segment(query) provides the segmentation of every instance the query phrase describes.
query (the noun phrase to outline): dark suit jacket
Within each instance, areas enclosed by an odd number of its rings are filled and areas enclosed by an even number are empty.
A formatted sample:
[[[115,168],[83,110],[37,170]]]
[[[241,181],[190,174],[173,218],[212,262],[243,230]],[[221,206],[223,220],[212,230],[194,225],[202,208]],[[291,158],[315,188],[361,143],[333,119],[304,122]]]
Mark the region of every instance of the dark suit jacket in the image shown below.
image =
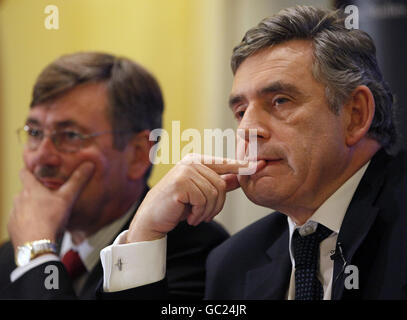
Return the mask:
[[[395,157],[391,157],[381,150],[374,156],[355,193],[345,215],[337,241],[341,242],[346,263],[358,267],[359,289],[345,289],[345,279],[351,276],[352,284],[357,274],[354,270],[345,272],[342,259],[334,259],[332,299],[407,299],[407,155],[404,151]],[[291,262],[289,256],[289,234],[287,216],[277,212],[265,217],[244,229],[230,238],[212,252],[207,260],[207,277],[205,297],[209,299],[285,299],[288,289],[291,270]]]
[[[167,234],[167,266],[166,279],[159,282],[159,290],[155,289],[155,285],[137,288],[132,290],[130,295],[123,296],[113,293],[102,293],[103,269],[100,261],[91,272],[79,296],[75,295],[70,278],[61,262],[48,262],[32,269],[14,282],[10,284],[10,274],[15,268],[13,247],[9,241],[0,248],[0,299],[110,299],[121,298],[144,299],[172,299],[176,298],[189,299],[202,299],[204,292],[205,270],[205,262],[209,252],[228,237],[227,232],[218,224],[214,222],[201,224],[193,228],[183,221],[172,231]],[[54,265],[58,268],[59,278],[59,289],[46,290],[44,283],[46,277],[50,275],[44,271],[47,265]],[[111,242],[119,235],[112,235]],[[130,220],[123,230],[128,229]]]

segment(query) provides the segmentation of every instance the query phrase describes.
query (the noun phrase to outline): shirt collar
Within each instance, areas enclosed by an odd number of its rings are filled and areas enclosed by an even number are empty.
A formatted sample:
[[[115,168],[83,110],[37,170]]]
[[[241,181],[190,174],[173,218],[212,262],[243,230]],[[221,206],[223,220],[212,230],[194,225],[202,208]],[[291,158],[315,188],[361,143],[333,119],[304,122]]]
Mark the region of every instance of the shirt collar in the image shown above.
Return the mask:
[[[300,228],[299,232],[303,235],[315,232],[318,222],[331,230],[335,233],[338,234],[344,217],[348,207],[359,184],[370,162],[369,161],[362,167],[338,189],[321,205],[307,221],[303,226],[297,226],[293,220],[288,216],[288,220],[290,235],[290,240],[293,233],[296,228]]]
[[[64,254],[71,249],[77,251],[88,272],[92,270],[97,264],[99,260],[100,251],[111,243],[113,237],[119,233],[119,232],[130,218],[139,204],[139,200],[137,200],[124,215],[110,224],[104,227],[95,233],[78,245],[74,245],[72,241],[71,235],[67,230],[64,234],[63,239],[61,244],[60,257],[63,257]]]

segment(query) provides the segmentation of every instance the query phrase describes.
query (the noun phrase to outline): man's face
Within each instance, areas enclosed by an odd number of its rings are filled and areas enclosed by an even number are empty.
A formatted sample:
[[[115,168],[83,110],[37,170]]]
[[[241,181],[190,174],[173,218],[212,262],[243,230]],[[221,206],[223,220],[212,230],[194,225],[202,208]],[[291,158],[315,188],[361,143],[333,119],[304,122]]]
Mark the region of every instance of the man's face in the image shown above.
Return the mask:
[[[257,138],[258,160],[264,159],[268,164],[252,176],[239,176],[239,181],[246,195],[257,204],[285,212],[292,210],[315,210],[327,197],[344,166],[346,154],[343,119],[341,114],[335,115],[329,108],[325,94],[325,86],[315,80],[312,74],[312,47],[310,41],[294,40],[261,51],[247,58],[239,67],[235,75],[230,101],[230,106],[239,124],[239,129],[257,129]]]
[[[94,163],[95,167],[93,175],[76,202],[68,226],[80,227],[89,223],[94,223],[105,207],[115,205],[120,199],[121,190],[125,187],[127,169],[122,153],[114,149],[112,144],[113,135],[109,133],[85,140],[81,149],[76,152],[62,152],[58,150],[49,137],[45,137],[36,150],[31,150],[26,146],[23,153],[25,166],[30,170],[43,185],[51,189],[58,189],[81,163],[88,161]],[[38,105],[30,109],[26,124],[34,128],[43,130],[46,135],[55,131],[73,131],[84,135],[113,130],[107,115],[107,95],[104,83],[80,85],[52,102]]]

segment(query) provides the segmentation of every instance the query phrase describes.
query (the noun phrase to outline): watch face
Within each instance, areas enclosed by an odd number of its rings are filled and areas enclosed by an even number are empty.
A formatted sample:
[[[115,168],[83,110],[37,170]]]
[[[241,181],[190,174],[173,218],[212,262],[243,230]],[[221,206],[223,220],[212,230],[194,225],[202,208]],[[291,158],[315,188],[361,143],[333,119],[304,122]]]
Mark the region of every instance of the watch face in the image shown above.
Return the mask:
[[[23,266],[27,264],[30,260],[31,254],[31,250],[29,247],[25,246],[22,246],[18,248],[17,257],[17,261],[16,261],[18,266]]]

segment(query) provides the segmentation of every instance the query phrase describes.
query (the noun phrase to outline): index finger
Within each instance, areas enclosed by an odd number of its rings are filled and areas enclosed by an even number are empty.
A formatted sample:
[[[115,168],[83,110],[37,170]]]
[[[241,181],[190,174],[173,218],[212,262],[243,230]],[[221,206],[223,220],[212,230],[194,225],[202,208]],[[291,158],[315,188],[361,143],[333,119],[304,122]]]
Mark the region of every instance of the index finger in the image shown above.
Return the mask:
[[[77,197],[84,187],[92,175],[94,168],[94,164],[91,162],[85,162],[80,165],[72,174],[68,180],[61,186],[58,192],[66,197],[72,201]]]
[[[219,174],[238,174],[240,173],[239,169],[248,168],[249,166],[257,163],[257,161],[237,160],[228,158],[216,157],[207,155],[193,154],[189,154],[180,161],[187,164],[192,163],[199,163],[204,165]]]

